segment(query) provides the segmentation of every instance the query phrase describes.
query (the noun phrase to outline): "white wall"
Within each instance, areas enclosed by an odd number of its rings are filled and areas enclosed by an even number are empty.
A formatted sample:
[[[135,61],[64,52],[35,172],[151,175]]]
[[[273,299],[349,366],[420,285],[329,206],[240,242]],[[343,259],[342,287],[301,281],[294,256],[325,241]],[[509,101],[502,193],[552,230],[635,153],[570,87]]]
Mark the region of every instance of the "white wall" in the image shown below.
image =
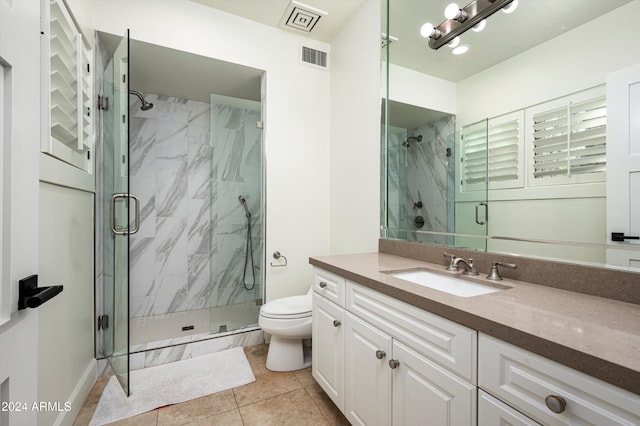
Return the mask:
[[[288,258],[288,268],[267,268],[266,300],[304,292],[310,286],[311,272],[307,257],[329,253],[329,205],[330,75],[327,71],[303,64],[298,61],[300,45],[304,39],[286,31],[266,26],[186,0],[167,0],[151,2],[142,0],[97,1],[95,17],[96,30],[122,35],[128,27],[133,39],[261,69],[266,71],[265,128],[267,217],[266,247],[267,265],[272,261],[271,254],[277,250]],[[329,50],[328,44],[307,42],[310,47]]]
[[[377,251],[380,220],[380,142],[380,97],[378,91],[380,84],[380,48],[379,44],[380,0],[368,0],[331,44],[331,104],[330,203],[331,207],[330,238],[330,254]]]
[[[39,308],[38,359],[38,401],[72,401],[72,412],[43,411],[39,413],[38,424],[43,426],[55,424],[57,419],[61,424],[72,424],[97,377],[96,363],[94,356],[93,328],[94,324],[93,231],[94,193],[77,187],[69,187],[40,181],[40,286],[63,284],[63,292]],[[45,156],[44,162],[60,162]],[[75,186],[73,181],[66,179],[66,183]],[[58,164],[64,168],[73,168],[65,164]]]
[[[637,18],[640,14],[640,0],[636,0],[607,14],[458,83],[457,88],[457,127],[526,107],[604,83],[607,73],[640,61],[640,50],[637,44],[640,37],[640,27],[637,23]]]
[[[389,99],[407,104],[452,114],[456,114],[457,110],[456,99],[457,87],[455,83],[438,78],[393,64],[389,64]],[[385,92],[384,81],[382,81],[381,90],[381,98],[385,98]]]

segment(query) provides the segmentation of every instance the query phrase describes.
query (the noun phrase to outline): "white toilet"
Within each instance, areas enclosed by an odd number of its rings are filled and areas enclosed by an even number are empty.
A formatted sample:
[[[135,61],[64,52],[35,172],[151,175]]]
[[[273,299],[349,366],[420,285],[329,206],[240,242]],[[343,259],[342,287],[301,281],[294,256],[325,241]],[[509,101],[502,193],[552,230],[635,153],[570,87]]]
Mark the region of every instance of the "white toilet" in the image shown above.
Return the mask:
[[[266,364],[267,369],[274,371],[290,371],[302,369],[311,366],[310,351],[305,355],[304,339],[310,339],[312,334],[312,289],[306,295],[281,298],[262,305],[259,317],[259,324],[263,331],[271,335],[271,339],[268,352]]]

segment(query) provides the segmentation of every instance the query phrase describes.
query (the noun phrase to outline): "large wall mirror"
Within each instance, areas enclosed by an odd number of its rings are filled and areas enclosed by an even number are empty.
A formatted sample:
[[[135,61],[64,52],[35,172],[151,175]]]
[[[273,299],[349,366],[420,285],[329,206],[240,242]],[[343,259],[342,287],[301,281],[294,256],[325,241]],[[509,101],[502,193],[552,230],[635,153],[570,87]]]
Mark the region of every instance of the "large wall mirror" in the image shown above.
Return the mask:
[[[477,26],[461,34],[458,40],[434,50],[420,30],[427,21],[437,26],[446,21],[444,13],[451,0],[390,0],[383,2],[382,43],[387,86],[382,105],[382,238],[395,239],[640,271],[640,240],[631,238],[640,236],[640,48],[640,26],[633,20],[640,15],[640,0],[515,0],[485,19],[481,32]],[[462,0],[459,9],[493,4],[492,0]]]

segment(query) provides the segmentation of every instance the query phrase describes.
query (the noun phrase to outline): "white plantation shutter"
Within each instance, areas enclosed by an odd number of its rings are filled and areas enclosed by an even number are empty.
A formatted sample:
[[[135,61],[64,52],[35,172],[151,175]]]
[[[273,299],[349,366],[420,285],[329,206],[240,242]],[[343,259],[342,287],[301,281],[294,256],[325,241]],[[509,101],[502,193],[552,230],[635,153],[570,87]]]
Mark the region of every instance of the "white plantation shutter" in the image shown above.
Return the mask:
[[[487,173],[487,121],[485,120],[462,128],[460,140],[461,158],[461,181],[462,191],[477,191],[486,189]]]
[[[529,185],[540,185],[593,182],[604,181],[606,168],[606,102],[602,87],[530,108],[531,124],[530,142],[531,148]]]
[[[496,189],[521,187],[524,181],[523,164],[523,147],[524,139],[522,130],[524,119],[524,114],[521,110],[472,125],[463,127],[461,136],[462,162],[462,191],[469,191],[484,190],[488,184],[488,189]]]
[[[92,88],[91,64],[92,52],[85,43],[81,32],[70,12],[62,0],[48,0],[43,3],[45,7],[45,33],[49,37],[43,37],[42,48],[46,59],[43,63],[43,83],[46,87],[46,97],[43,103],[47,109],[43,114],[43,126],[44,132],[41,150],[91,173],[90,151],[92,147],[92,120],[91,116]]]
[[[524,113],[522,110],[489,120],[488,139],[489,152],[488,155],[488,171],[489,189],[498,189],[519,187],[523,186],[524,179],[523,166],[524,168],[523,153],[524,138],[522,130],[524,122]]]

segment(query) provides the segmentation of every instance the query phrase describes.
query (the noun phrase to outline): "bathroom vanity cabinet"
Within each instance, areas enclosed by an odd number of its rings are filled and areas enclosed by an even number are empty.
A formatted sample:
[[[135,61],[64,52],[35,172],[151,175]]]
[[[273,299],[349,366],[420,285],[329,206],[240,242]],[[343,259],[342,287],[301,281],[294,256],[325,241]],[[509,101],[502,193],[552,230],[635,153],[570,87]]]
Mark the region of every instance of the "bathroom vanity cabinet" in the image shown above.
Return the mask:
[[[423,424],[426,418],[435,425],[476,425],[476,358],[477,332],[329,273],[316,269],[314,274],[313,333],[314,342],[312,372],[314,377],[352,424],[384,425]],[[332,291],[334,282],[345,288],[344,299],[332,296],[343,291]]]
[[[447,425],[559,425],[582,424],[615,425],[640,425],[640,396],[495,338],[319,268],[315,267],[313,280],[313,376],[351,423],[355,425],[410,425],[414,424]]]

